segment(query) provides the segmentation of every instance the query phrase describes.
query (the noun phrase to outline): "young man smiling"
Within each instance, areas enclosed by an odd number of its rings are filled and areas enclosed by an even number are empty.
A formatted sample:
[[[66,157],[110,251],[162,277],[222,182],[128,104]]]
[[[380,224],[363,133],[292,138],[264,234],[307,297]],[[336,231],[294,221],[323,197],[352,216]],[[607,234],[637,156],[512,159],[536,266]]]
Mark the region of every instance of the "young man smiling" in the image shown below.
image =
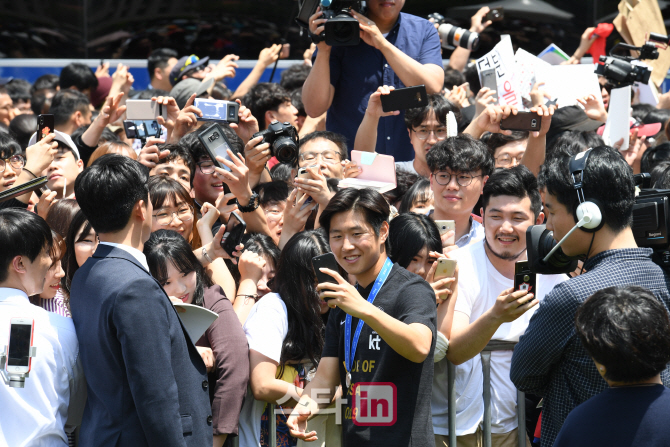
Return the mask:
[[[485,239],[450,253],[460,266],[458,291],[447,358],[456,365],[456,388],[457,402],[456,427],[460,445],[474,445],[482,440],[480,424],[484,416],[482,364],[479,354],[490,340],[517,341],[525,329],[538,301],[558,283],[568,278],[563,275],[537,275],[537,290],[513,291],[515,263],[526,259],[526,229],[533,224],[541,224],[545,218],[541,210],[541,200],[535,177],[524,165],[505,170],[497,170],[484,185],[482,214]],[[494,446],[517,446],[516,390],[508,377],[512,351],[494,351],[491,356],[492,420],[492,440]],[[432,406],[436,446],[446,446],[448,434],[447,361],[435,363],[435,370]]]
[[[55,135],[54,139],[58,144],[57,152],[54,156],[53,160],[49,165],[40,175],[47,176],[47,185],[50,190],[56,192],[56,199],[62,199],[74,196],[74,186],[76,178],[84,170],[84,163],[81,159],[80,154],[75,144],[70,136],[55,129]],[[33,135],[30,140],[29,145],[35,144],[37,135]]]
[[[317,432],[305,432],[308,415],[318,411],[318,403],[331,400],[339,384],[347,401],[342,409],[344,445],[393,446],[430,445],[433,438],[430,416],[430,393],[432,378],[436,323],[435,296],[429,285],[419,277],[392,263],[388,257],[389,205],[380,194],[372,190],[347,188],[338,192],[321,215],[320,223],[329,235],[330,244],[338,264],[349,274],[356,277],[358,285],[352,286],[335,271],[321,269],[338,282],[318,284],[321,295],[333,309],[329,317],[323,354],[315,377],[303,393],[299,403],[287,422],[293,436],[309,441],[316,440]],[[385,419],[371,421],[369,413]],[[370,404],[370,412],[362,408]]]
[[[434,193],[434,211],[430,216],[435,220],[455,220],[455,245],[462,247],[484,238],[484,231],[481,225],[471,215],[473,208],[477,203],[487,180],[493,169],[494,161],[486,146],[466,133],[455,137],[451,137],[437,143],[428,153],[426,160],[431,173],[430,178],[431,189]]]
[[[414,160],[396,162],[396,168],[420,175],[427,178],[431,175],[431,171],[426,161],[426,156],[429,150],[440,141],[444,140],[447,136],[446,119],[448,112],[454,112],[458,121],[461,111],[440,94],[430,94],[428,98],[428,104],[424,107],[405,110],[404,121],[407,127],[410,141],[414,151]],[[395,87],[382,86],[370,96],[365,115],[358,129],[354,146],[355,150],[374,152],[376,150],[378,125],[381,117],[399,115],[398,111],[384,113],[381,106],[381,95],[388,95]]]

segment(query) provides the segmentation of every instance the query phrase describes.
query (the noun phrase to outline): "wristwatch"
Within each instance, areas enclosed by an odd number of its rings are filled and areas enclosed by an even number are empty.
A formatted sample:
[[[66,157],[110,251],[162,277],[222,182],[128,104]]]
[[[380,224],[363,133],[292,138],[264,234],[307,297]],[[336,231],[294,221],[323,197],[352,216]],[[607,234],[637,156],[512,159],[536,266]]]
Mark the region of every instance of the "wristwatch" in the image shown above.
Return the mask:
[[[236,202],[239,210],[243,213],[249,213],[254,211],[258,208],[260,204],[260,200],[259,195],[255,192],[253,192],[249,199],[249,202],[246,206],[242,206],[236,198]]]

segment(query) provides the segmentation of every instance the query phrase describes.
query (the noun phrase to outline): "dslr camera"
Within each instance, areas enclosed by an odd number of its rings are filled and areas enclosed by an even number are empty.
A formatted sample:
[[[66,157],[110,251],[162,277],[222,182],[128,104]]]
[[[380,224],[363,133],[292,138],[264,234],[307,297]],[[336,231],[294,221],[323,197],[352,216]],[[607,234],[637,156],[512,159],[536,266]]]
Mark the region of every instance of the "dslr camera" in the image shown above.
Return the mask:
[[[266,129],[254,134],[252,138],[263,136],[263,140],[257,144],[270,143],[271,153],[281,163],[287,163],[294,164],[297,159],[298,153],[298,148],[299,140],[297,130],[287,122],[281,123],[275,120]]]
[[[610,84],[617,88],[625,87],[636,82],[644,84],[648,84],[651,73],[651,69],[643,65],[634,64],[633,61],[642,60],[653,60],[658,59],[659,55],[658,49],[666,49],[668,44],[669,38],[667,36],[656,33],[650,33],[649,39],[643,46],[639,47],[623,43],[616,44],[610,52],[610,56],[600,56],[599,63],[596,67],[595,73],[605,77]],[[622,56],[613,54],[617,48],[638,51],[640,57]]]
[[[443,49],[452,49],[459,46],[472,51],[477,51],[480,42],[478,33],[446,23],[444,16],[438,13],[434,13],[427,16],[434,23],[438,24],[438,31]]]
[[[324,32],[320,35],[309,34],[315,44],[324,41],[331,46],[353,46],[358,45],[360,41],[359,26],[359,21],[350,15],[349,10],[355,10],[363,15],[366,7],[366,2],[358,0],[304,0],[300,2],[300,7],[296,21],[300,26],[309,30],[309,17],[315,13],[318,6],[320,5],[323,12],[322,18],[326,19],[324,26]]]

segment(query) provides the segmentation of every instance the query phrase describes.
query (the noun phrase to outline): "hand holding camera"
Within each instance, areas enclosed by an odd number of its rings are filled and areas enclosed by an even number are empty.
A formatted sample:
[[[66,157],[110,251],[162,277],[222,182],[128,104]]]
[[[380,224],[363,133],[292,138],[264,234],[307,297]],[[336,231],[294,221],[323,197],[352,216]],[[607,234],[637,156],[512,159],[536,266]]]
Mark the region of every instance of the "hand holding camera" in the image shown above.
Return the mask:
[[[247,166],[251,172],[260,175],[262,172],[271,156],[270,143],[261,143],[263,138],[259,136],[248,141],[244,148],[245,160]]]
[[[203,116],[202,111],[193,105],[196,97],[195,92],[187,101],[184,108],[179,111],[173,130],[168,140],[171,143],[178,143],[181,138],[197,126],[198,122],[198,118]]]
[[[305,168],[310,178],[302,178],[299,176],[293,180],[299,192],[309,196],[324,209],[334,194],[328,188],[326,177],[322,174],[318,166],[312,166]]]
[[[296,129],[287,122],[281,123],[275,120],[266,129],[254,134],[252,138],[263,136],[261,143],[269,143],[271,148],[272,155],[276,157],[279,162],[284,163],[293,163],[297,160],[299,139]]]
[[[526,290],[515,290],[511,288],[503,291],[498,297],[495,304],[490,310],[494,318],[502,323],[511,322],[517,319],[527,311],[539,303],[534,294]]]
[[[164,143],[161,139],[153,137],[148,138],[145,146],[141,150],[138,156],[138,161],[142,164],[150,169],[152,169],[158,164],[159,160],[166,157],[170,154],[170,150],[165,150],[161,151],[156,144],[160,144]]]
[[[246,144],[247,144],[254,134],[259,133],[259,127],[257,119],[252,115],[250,109],[241,104],[241,100],[237,99],[235,101],[239,104],[238,117],[239,122],[229,124],[232,129],[234,129],[239,138]]]

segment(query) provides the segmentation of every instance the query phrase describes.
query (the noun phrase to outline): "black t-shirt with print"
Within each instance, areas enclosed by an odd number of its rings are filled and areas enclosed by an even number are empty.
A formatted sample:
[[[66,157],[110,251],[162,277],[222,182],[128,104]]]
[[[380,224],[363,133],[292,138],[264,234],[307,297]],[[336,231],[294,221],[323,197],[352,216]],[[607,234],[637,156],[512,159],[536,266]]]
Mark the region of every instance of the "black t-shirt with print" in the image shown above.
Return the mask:
[[[392,317],[407,324],[420,323],[431,329],[433,335],[430,353],[422,363],[415,363],[398,354],[374,331],[367,324],[363,326],[353,360],[351,388],[347,390],[344,363],[345,312],[338,308],[331,310],[326,330],[326,338],[322,357],[338,357],[340,378],[346,405],[341,405],[344,446],[361,446],[364,441],[366,446],[425,446],[434,444],[430,404],[433,375],[433,355],[436,331],[436,309],[434,292],[427,282],[420,277],[395,264],[373,304]],[[358,425],[352,419],[352,389],[355,385],[359,396],[356,406]],[[364,289],[359,288],[360,294],[367,299],[374,282]],[[351,329],[352,345],[355,331],[359,320],[353,317]],[[368,425],[371,421],[386,425]],[[395,387],[395,401],[393,402],[393,387]],[[395,408],[395,422],[392,414]]]

